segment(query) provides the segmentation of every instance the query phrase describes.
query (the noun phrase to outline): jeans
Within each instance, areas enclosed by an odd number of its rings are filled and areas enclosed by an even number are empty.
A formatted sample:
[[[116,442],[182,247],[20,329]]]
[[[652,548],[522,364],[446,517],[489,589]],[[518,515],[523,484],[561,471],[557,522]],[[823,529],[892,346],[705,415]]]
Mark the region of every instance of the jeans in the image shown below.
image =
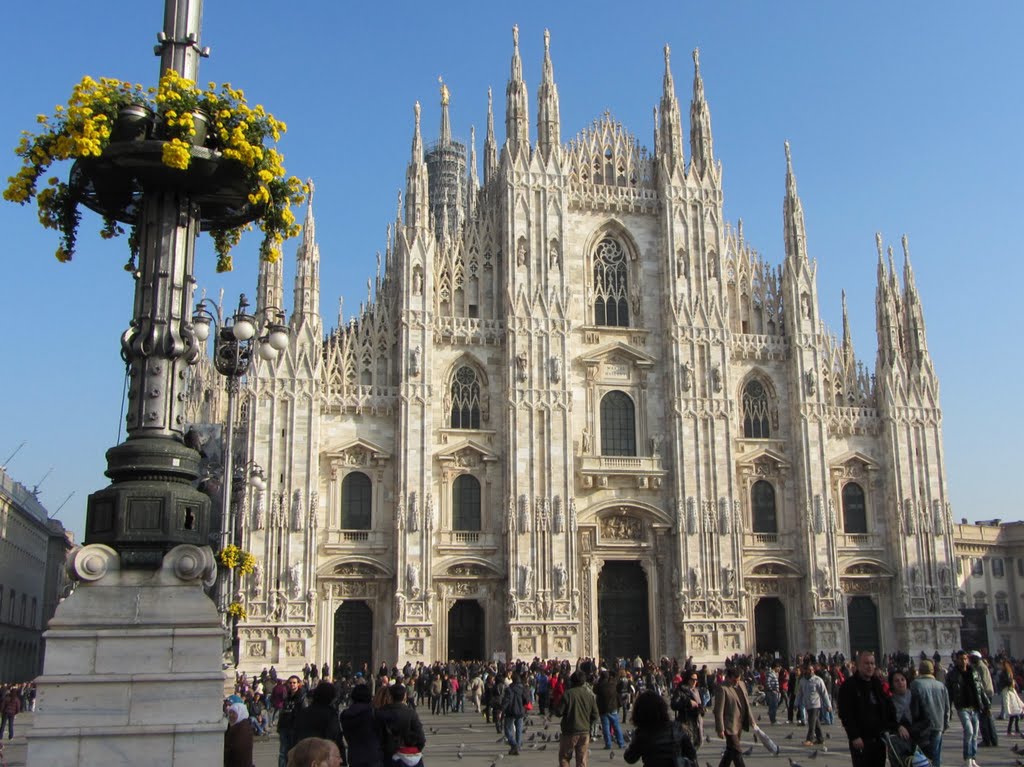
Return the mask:
[[[966,760],[974,759],[977,754],[979,729],[979,712],[971,708],[964,708],[957,711],[963,730],[963,759]]]
[[[512,717],[507,714],[504,718],[504,731],[505,737],[510,746],[517,749],[521,747],[524,717]]]
[[[297,742],[295,735],[295,731],[291,729],[278,732],[280,740],[279,747],[278,767],[287,767],[288,757],[288,752],[294,747]]]
[[[941,767],[941,755],[943,736],[943,731],[928,731],[931,733],[925,736],[918,745],[921,750],[928,758],[931,762],[933,767]]]
[[[610,712],[605,714],[600,715],[605,747],[610,749],[612,741],[612,734],[614,734],[615,740],[620,749],[624,748],[624,743],[622,731],[617,712]]]
[[[765,695],[766,703],[768,710],[769,721],[773,724],[776,724],[777,711],[779,706],[780,698],[778,691],[767,691]]]

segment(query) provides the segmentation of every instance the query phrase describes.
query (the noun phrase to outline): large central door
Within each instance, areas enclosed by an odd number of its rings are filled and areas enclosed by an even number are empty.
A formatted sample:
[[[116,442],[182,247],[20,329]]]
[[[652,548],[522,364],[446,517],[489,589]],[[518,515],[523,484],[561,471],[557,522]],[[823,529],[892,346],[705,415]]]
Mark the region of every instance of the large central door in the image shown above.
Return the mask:
[[[787,632],[785,608],[780,599],[776,597],[767,597],[759,600],[755,607],[754,616],[757,653],[775,655],[784,658],[788,658],[787,645]]]
[[[483,660],[485,656],[485,643],[484,610],[476,600],[457,600],[450,609],[448,615],[448,659],[468,661],[473,660]]]
[[[610,665],[617,658],[650,657],[650,633],[648,603],[648,585],[646,575],[639,562],[610,561],[605,563],[598,577],[598,633],[600,658]]]
[[[874,652],[876,658],[880,658],[880,640],[878,610],[873,600],[867,596],[856,596],[849,599],[847,609],[847,616],[849,625],[850,647],[852,657],[856,657],[857,653],[866,650]]]
[[[362,670],[364,663],[368,670],[373,671],[372,657],[373,615],[371,608],[364,601],[346,601],[336,609],[334,621],[334,669],[340,664],[348,663],[354,671]]]

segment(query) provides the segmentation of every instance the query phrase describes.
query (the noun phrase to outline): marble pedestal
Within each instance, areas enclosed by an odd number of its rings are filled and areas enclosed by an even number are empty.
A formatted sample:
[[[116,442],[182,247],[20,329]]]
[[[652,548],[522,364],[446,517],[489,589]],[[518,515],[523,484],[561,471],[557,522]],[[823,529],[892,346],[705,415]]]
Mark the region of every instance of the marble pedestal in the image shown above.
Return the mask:
[[[73,594],[60,604],[46,632],[45,672],[37,679],[38,700],[34,726],[29,736],[28,766],[75,765],[79,767],[116,767],[145,764],[214,765],[222,763],[224,722],[222,708],[225,674],[222,670],[223,633],[217,610],[202,589],[217,573],[210,548],[181,544],[166,554],[157,570],[121,570],[116,551],[98,543],[73,551],[67,567],[80,582]]]

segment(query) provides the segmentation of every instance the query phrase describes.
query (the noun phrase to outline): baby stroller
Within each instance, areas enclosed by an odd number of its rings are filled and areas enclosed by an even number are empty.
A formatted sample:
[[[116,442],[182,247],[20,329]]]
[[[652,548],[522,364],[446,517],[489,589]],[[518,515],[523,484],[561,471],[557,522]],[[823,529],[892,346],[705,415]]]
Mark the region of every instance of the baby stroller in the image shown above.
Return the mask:
[[[883,733],[881,737],[885,744],[888,760],[890,767],[930,767],[930,761],[913,742],[903,740],[899,735],[890,733]]]

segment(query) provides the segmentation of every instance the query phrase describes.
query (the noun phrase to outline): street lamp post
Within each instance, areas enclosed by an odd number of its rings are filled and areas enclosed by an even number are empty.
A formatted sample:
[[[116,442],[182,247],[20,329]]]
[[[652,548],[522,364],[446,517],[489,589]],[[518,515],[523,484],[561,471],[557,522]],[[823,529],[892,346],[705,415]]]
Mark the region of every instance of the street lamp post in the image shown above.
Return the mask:
[[[228,398],[223,449],[223,467],[219,545],[221,550],[235,542],[235,504],[231,501],[235,482],[244,480],[246,472],[250,470],[250,483],[258,489],[266,484],[262,469],[252,461],[241,468],[240,477],[234,470],[234,420],[241,378],[247,374],[252,364],[254,354],[267,361],[275,359],[290,343],[290,330],[284,323],[284,312],[276,307],[268,307],[258,315],[250,314],[248,301],[243,293],[233,316],[225,317],[220,306],[205,298],[197,303],[192,319],[196,337],[204,343],[214,329],[214,368],[225,378]],[[225,616],[225,627],[230,627],[232,651],[237,666],[237,651],[235,635],[236,621],[227,619],[226,612],[233,590],[234,571],[227,568],[219,587],[218,606]]]

